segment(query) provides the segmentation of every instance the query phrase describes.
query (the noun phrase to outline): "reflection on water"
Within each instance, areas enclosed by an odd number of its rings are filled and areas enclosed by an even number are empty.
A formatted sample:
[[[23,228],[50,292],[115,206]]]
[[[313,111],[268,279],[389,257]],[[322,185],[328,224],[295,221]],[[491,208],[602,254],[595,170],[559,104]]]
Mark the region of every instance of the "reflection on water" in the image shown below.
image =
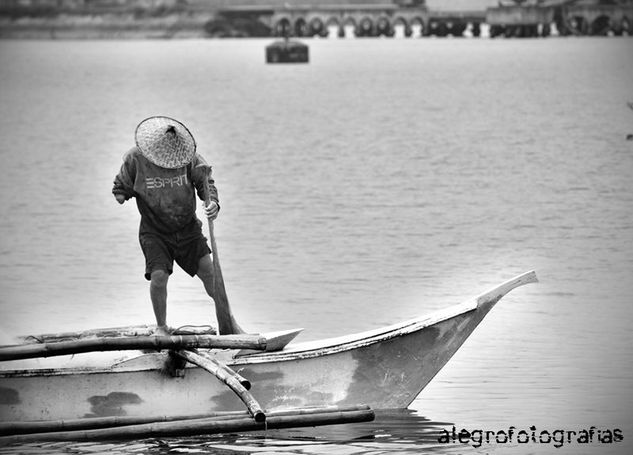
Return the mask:
[[[439,436],[444,429],[452,424],[432,421],[409,410],[385,411],[376,412],[376,419],[372,422],[342,425],[268,431],[229,435],[191,437],[103,443],[48,443],[26,444],[19,447],[20,453],[39,455],[61,453],[69,453],[81,455],[102,453],[111,455],[126,454],[173,454],[184,453],[211,454],[271,454],[275,453],[312,455],[327,454],[355,455],[391,453],[412,454],[428,453],[447,454],[458,453],[463,447],[456,445],[446,445],[438,443]],[[15,447],[0,448],[0,454],[14,454]]]

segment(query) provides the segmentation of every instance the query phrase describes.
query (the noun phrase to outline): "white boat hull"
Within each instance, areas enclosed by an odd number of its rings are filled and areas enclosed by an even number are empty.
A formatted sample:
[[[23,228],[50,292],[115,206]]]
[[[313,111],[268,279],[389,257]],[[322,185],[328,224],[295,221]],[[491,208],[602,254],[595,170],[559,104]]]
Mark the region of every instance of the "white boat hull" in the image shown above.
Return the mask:
[[[375,409],[406,408],[449,360],[499,299],[513,288],[536,281],[535,273],[529,271],[471,300],[438,313],[383,329],[345,337],[315,342],[292,344],[281,352],[239,355],[233,350],[211,350],[203,354],[224,362],[252,383],[251,393],[265,410],[334,405],[341,406],[365,404]],[[5,362],[0,373],[0,422],[10,422],[73,419],[110,416],[188,416],[219,411],[244,410],[244,404],[229,388],[201,368],[193,367],[169,371],[164,366],[171,363],[168,352],[147,354],[138,353],[133,357],[106,367],[72,367],[87,354],[77,355],[64,368],[18,368],[27,361]]]

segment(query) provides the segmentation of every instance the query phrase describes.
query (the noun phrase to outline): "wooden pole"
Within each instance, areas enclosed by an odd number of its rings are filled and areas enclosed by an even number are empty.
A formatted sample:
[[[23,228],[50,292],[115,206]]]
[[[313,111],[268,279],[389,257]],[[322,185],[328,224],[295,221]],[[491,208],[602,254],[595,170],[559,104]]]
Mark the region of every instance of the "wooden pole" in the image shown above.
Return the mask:
[[[17,338],[20,342],[19,344],[26,344],[69,341],[84,338],[117,337],[146,336],[151,336],[155,333],[156,325],[142,325],[102,328],[79,331],[51,333],[21,336]],[[171,335],[217,335],[217,332],[210,326],[185,326],[175,330]]]
[[[248,390],[241,384],[240,380],[241,376],[238,375],[226,365],[221,365],[216,361],[202,356],[194,352],[186,350],[180,350],[175,353],[188,361],[204,369],[216,377],[234,391],[243,402],[254,419],[258,422],[262,422],[266,420],[266,415],[259,404]]]
[[[218,367],[223,369],[226,373],[234,377],[246,390],[250,390],[252,386],[251,382],[247,379],[242,376],[227,365],[224,364],[213,359],[208,359],[212,362],[215,363]]]
[[[265,422],[259,422],[249,417],[225,419],[217,418],[184,420],[88,430],[38,433],[0,437],[0,445],[42,441],[76,441],[118,439],[134,439],[154,437],[177,436],[208,434],[243,431],[251,431],[300,427],[373,421],[376,416],[371,409],[355,407],[351,409],[338,408],[334,410],[330,409],[316,409],[312,412],[298,414],[292,411],[271,413]]]
[[[227,295],[220,264],[218,250],[214,234],[214,224],[212,218],[207,218],[208,223],[209,239],[212,257],[213,277],[213,297],[215,304],[216,316],[218,323],[218,330],[220,334],[225,334],[244,333],[244,331],[236,322],[231,310]],[[204,186],[204,191],[205,205],[209,205],[211,201],[210,196],[209,183],[209,179],[211,175],[211,167],[207,165],[200,165],[205,175]]]
[[[139,325],[137,326],[113,327],[112,328],[92,329],[83,331],[65,332],[39,334],[22,336],[18,337],[20,344],[47,343],[52,342],[69,341],[84,338],[109,337],[132,336],[151,336],[155,331],[156,325]]]
[[[247,349],[266,350],[266,338],[256,335],[239,334],[241,335],[183,335],[161,336],[117,337],[108,337],[92,339],[84,339],[51,343],[9,346],[0,348],[0,361],[65,355],[99,351],[135,350],[152,349],[158,350],[165,349],[208,348],[237,349]]]
[[[0,422],[0,436],[13,436],[21,434],[56,432],[64,432],[100,429],[166,422],[189,421],[193,423],[199,420],[211,421],[216,420],[224,421],[251,418],[248,410],[242,411],[223,411],[201,414],[173,416],[150,416],[146,417],[136,416],[118,416],[46,421],[18,422]],[[361,405],[341,407],[333,405],[329,406],[270,411],[266,414],[268,418],[283,416],[287,417],[327,413],[332,412],[366,411],[371,409],[367,406]]]
[[[11,422],[0,422],[0,436],[37,433],[97,429],[145,424],[186,420],[207,419],[219,419],[228,420],[236,418],[243,418],[251,416],[246,409],[245,411],[229,411],[210,413],[173,416],[116,416],[61,420],[43,421]]]

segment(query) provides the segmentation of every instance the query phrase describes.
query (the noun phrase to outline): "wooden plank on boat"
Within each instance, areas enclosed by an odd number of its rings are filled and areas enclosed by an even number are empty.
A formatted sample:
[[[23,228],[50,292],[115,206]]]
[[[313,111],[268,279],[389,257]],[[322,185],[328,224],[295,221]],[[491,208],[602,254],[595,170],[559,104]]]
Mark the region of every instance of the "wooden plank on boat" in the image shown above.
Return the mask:
[[[39,433],[16,435],[0,437],[0,445],[42,441],[76,441],[118,439],[134,439],[139,438],[212,434],[241,431],[252,431],[350,423],[371,421],[375,419],[375,413],[367,406],[355,406],[350,408],[329,407],[300,410],[291,410],[270,412],[265,422],[258,422],[250,417],[224,419],[215,417],[211,418],[195,419],[124,426],[86,430]]]
[[[243,335],[183,335],[161,336],[115,337],[109,337],[49,343],[21,345],[0,347],[0,361],[65,355],[99,351],[136,350],[186,349],[193,348],[248,349],[262,350],[266,349],[266,338],[256,335]]]
[[[267,340],[265,351],[270,352],[281,351],[300,333],[305,329],[302,328],[288,330],[264,333],[262,334]],[[262,351],[247,349],[238,351],[235,355],[237,357],[251,354]]]
[[[246,388],[242,384],[240,379],[244,379],[227,366],[221,364],[215,360],[206,358],[194,352],[186,350],[180,350],[175,353],[188,361],[204,369],[216,377],[234,391],[247,407],[248,411],[257,422],[262,422],[266,420],[266,415],[259,404]]]

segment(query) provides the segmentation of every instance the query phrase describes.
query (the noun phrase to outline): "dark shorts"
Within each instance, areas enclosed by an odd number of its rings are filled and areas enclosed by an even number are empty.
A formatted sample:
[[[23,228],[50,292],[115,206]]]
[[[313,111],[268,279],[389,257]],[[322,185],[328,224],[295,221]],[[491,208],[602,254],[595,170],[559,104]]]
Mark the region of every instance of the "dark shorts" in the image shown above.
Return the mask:
[[[145,272],[145,278],[151,281],[151,273],[156,270],[164,270],[170,275],[173,271],[173,264],[174,260],[185,272],[192,276],[196,275],[200,258],[209,254],[210,250],[207,243],[207,239],[203,236],[200,223],[193,223],[182,230],[171,234],[165,234],[154,232],[143,232],[139,233],[139,239],[146,263]]]

